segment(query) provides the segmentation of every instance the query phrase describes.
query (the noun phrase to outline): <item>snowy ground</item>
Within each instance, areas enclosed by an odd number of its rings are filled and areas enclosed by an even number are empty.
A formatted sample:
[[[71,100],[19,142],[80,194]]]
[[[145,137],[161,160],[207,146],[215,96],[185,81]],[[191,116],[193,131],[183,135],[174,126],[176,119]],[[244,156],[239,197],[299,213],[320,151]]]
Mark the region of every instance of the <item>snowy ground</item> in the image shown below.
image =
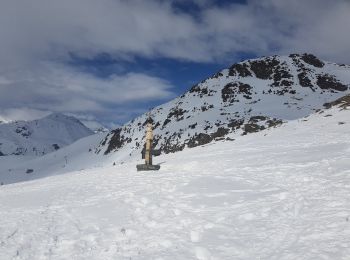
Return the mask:
[[[74,172],[16,184],[0,186],[0,259],[163,259],[264,259],[268,260],[295,259],[350,259],[350,202],[349,198],[350,181],[350,111],[343,111],[330,116],[335,111],[327,111],[321,115],[312,116],[304,121],[294,121],[277,129],[250,135],[233,142],[218,143],[186,150],[182,152],[154,158],[162,167],[159,172],[135,172],[135,162]]]

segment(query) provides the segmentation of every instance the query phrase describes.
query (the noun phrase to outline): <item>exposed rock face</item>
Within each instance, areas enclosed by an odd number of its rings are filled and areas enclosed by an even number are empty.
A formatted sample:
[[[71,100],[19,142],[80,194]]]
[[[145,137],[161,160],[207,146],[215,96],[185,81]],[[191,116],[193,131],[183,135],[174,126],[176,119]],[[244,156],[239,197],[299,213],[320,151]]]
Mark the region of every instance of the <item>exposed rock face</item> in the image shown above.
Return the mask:
[[[348,86],[341,83],[333,76],[326,74],[322,75],[318,75],[317,78],[317,85],[322,89],[332,89],[338,91],[346,91],[348,88]]]
[[[324,104],[324,106],[327,110],[328,109],[332,107],[337,106],[343,109],[348,109],[350,106],[350,95],[346,95],[334,101],[327,103]]]
[[[308,75],[305,71],[298,74],[299,83],[302,87],[306,87],[311,88],[313,87],[313,85],[310,79],[309,77],[308,79]]]
[[[281,125],[285,120],[296,119],[311,114],[317,109],[322,108],[324,101],[332,101],[349,93],[350,75],[350,66],[324,62],[311,54],[292,54],[288,56],[274,56],[244,61],[233,65],[228,69],[224,69],[211,77],[193,86],[185,93],[179,97],[165,104],[151,110],[154,128],[154,150],[157,154],[162,153],[170,153],[180,151],[187,147],[189,148],[207,144],[215,140],[234,140],[237,135],[245,135]],[[148,115],[143,115],[126,124],[122,128],[112,131],[101,144],[97,151],[101,150],[106,154],[125,148],[129,151],[138,153],[142,151],[143,146],[144,126]]]
[[[245,77],[252,76],[252,72],[248,69],[248,65],[246,63],[240,64],[239,63],[231,66],[229,70],[229,76],[236,76]]]
[[[315,66],[313,67],[321,68],[325,65],[324,62],[323,62],[320,60],[315,56],[311,54],[303,54],[301,57],[301,58],[305,63]]]
[[[235,82],[233,83],[229,83],[221,90],[222,96],[223,101],[226,102],[232,103],[235,102],[239,102],[239,99],[236,99],[238,94],[242,94],[243,97],[247,99],[251,99],[252,92],[251,94],[252,87],[248,84],[244,84],[240,82]]]
[[[262,79],[272,79],[272,77],[277,67],[280,63],[275,57],[271,57],[273,58],[267,58],[259,60],[255,60],[251,62],[250,67],[250,68],[254,73],[257,78]]]

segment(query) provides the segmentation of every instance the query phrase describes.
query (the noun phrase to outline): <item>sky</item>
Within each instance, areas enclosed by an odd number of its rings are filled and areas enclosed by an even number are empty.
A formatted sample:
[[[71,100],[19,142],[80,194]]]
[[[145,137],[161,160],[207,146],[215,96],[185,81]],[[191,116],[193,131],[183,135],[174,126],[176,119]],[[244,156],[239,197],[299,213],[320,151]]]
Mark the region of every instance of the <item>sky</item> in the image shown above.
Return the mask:
[[[350,25],[350,0],[342,0],[213,0],[62,0],[58,1],[38,0],[0,0],[0,120],[30,120],[42,117],[52,112],[60,112],[75,116],[90,125],[103,125],[112,128],[122,124],[153,107],[166,102],[181,94],[198,82],[231,65],[244,59],[277,54],[286,55],[293,53],[312,53],[324,60],[350,64],[350,35],[347,30]]]

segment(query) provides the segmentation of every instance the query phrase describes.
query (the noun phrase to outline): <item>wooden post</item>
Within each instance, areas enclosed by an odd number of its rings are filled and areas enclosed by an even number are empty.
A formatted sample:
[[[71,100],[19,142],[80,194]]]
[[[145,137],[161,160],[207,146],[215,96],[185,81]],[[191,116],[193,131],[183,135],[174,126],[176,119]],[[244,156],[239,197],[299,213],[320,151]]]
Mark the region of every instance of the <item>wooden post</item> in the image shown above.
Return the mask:
[[[145,153],[145,164],[140,164],[136,165],[137,171],[153,171],[158,170],[160,169],[160,165],[153,165],[152,162],[152,150],[153,134],[152,121],[150,115],[149,116],[146,130],[146,134]]]
[[[152,124],[150,123],[147,124],[146,137],[146,142],[145,159],[145,164],[148,165],[152,165],[152,149],[153,133]]]

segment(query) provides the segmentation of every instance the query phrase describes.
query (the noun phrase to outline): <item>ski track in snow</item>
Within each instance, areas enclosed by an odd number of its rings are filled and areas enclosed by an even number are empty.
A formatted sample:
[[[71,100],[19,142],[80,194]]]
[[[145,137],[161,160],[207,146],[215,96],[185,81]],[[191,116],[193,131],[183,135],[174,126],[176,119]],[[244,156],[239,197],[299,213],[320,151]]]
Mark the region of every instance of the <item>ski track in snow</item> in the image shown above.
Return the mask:
[[[271,131],[263,138],[264,132],[242,138],[234,142],[217,143],[155,158],[162,166],[160,172],[136,172],[134,161],[115,166],[74,172],[0,187],[0,259],[197,259],[201,260],[230,259],[264,259],[269,260],[292,259],[350,259],[350,201],[348,197],[350,185],[350,122],[348,111],[343,111],[336,117],[324,119],[321,124],[317,116],[300,125],[296,121]],[[346,122],[341,126],[337,125],[339,120]]]

